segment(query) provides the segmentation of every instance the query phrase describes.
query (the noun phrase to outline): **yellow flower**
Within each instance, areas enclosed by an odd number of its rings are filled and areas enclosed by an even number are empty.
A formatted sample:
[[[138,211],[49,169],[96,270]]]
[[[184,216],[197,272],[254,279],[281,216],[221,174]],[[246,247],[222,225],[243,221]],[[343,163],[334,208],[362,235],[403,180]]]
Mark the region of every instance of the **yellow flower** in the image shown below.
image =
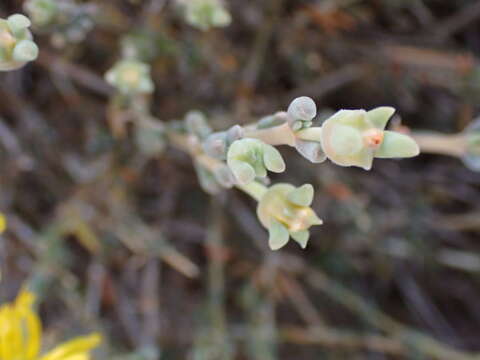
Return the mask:
[[[1,212],[0,214],[0,234],[1,234],[5,231],[7,226],[7,222],[5,217]]]
[[[41,357],[40,351],[42,332],[41,322],[38,316],[33,310],[33,306],[35,299],[35,295],[27,290],[22,290],[13,303],[5,304],[0,307],[0,360],[90,360],[90,351],[101,342],[101,336],[95,333],[90,335],[76,338],[58,346]]]

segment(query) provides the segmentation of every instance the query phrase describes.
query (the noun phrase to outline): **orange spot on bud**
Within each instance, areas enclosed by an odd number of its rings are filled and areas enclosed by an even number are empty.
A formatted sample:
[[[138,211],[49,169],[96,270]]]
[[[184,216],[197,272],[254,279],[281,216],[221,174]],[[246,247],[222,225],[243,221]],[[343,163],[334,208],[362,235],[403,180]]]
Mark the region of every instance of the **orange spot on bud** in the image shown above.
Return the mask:
[[[384,137],[384,133],[382,130],[376,129],[369,129],[363,133],[363,138],[365,146],[366,146],[372,149],[376,149],[382,144]]]

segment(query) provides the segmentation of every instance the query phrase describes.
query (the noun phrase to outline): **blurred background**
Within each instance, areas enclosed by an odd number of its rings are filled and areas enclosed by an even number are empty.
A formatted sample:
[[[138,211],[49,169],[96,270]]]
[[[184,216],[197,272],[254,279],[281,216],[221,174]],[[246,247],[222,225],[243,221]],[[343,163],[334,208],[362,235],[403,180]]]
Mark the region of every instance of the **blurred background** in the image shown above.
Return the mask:
[[[344,108],[371,108],[385,104],[398,109],[393,125],[452,134],[462,131],[476,117],[480,95],[480,1],[470,0],[226,0],[232,19],[231,26],[201,31],[186,23],[172,1],[94,0],[81,2],[93,7],[92,28],[78,41],[61,41],[50,33],[33,31],[41,50],[39,59],[18,71],[0,74],[0,210],[8,218],[8,229],[0,238],[0,302],[10,301],[24,283],[38,294],[46,347],[74,335],[100,330],[106,338],[94,359],[259,359],[480,359],[480,259],[480,176],[455,157],[425,154],[409,160],[376,160],[372,171],[338,167],[329,162],[313,165],[288,148],[282,148],[288,171],[271,177],[273,182],[312,183],[317,191],[313,206],[325,224],[312,229],[312,238],[305,252],[292,243],[277,253],[267,249],[267,234],[256,218],[254,201],[236,190],[226,190],[213,197],[201,190],[189,156],[167,145],[161,153],[143,152],[128,131],[121,137],[111,129],[118,119],[108,111],[113,92],[102,76],[120,57],[120,40],[131,33],[146,39],[156,89],[151,99],[151,114],[165,122],[183,118],[190,109],[203,110],[215,129],[222,130],[236,124],[246,124],[285,108],[296,96],[312,96],[322,115]],[[22,11],[24,1],[2,0],[0,17]]]

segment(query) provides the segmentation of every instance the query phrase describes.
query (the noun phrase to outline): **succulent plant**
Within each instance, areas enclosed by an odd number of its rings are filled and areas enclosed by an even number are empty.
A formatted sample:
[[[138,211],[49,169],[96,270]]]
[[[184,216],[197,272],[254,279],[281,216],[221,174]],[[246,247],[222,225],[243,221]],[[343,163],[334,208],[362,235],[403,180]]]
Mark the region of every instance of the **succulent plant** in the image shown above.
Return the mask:
[[[134,60],[121,60],[114,65],[106,74],[105,77],[108,83],[116,88],[121,93],[125,95],[146,94],[153,92],[154,88],[153,82],[150,76],[150,66],[140,61]]]
[[[93,15],[96,9],[94,5],[74,0],[27,0],[24,4],[24,9],[31,19],[35,30],[51,34],[52,43],[57,47],[63,47],[69,43],[78,43],[82,41],[86,38],[87,34],[94,26]]]
[[[8,71],[17,69],[22,67],[27,63],[36,59],[39,52],[37,45],[33,42],[31,33],[29,30],[31,23],[29,19],[25,16],[20,14],[14,14],[5,19],[0,19],[0,71]]]
[[[212,132],[212,130],[208,123],[206,116],[202,112],[195,110],[193,110],[188,112],[185,116],[185,123],[187,130],[190,134],[194,135],[203,140],[209,136]]]
[[[302,248],[306,248],[309,238],[309,228],[314,225],[320,225],[323,223],[310,206],[313,200],[314,192],[313,186],[309,184],[296,188],[292,184],[280,183],[269,188],[260,198],[257,209],[257,214],[260,221],[264,227],[268,229],[269,233],[269,245],[272,250],[278,250],[287,244],[290,237],[299,244]]]
[[[371,169],[374,158],[399,158],[412,157],[419,154],[419,148],[415,141],[407,135],[396,132],[384,130],[388,121],[395,111],[392,107],[380,107],[370,111],[360,110],[341,110],[325,121],[320,131],[315,134],[309,134],[312,130],[307,128],[302,136],[306,137],[310,135],[316,138],[320,137],[323,150],[328,158],[337,165],[344,166],[357,166],[367,170]]]
[[[53,0],[27,0],[24,5],[24,9],[28,14],[32,21],[35,26],[44,27],[52,24],[59,13],[58,1]]]
[[[267,170],[278,173],[285,171],[285,164],[281,155],[277,149],[256,139],[245,138],[236,141],[231,144],[228,151],[227,160],[227,164],[233,173],[239,184],[247,184],[255,179],[255,177],[266,177]]]
[[[312,121],[316,116],[317,112],[317,108],[315,103],[310,97],[302,96],[304,97],[299,97],[293,100],[290,104],[287,111],[291,128],[295,131],[312,126]]]
[[[207,137],[203,143],[203,148],[206,154],[214,158],[218,159],[223,160],[227,159],[227,153],[231,144],[236,141],[242,138],[244,133],[243,129],[240,125],[235,125],[225,131],[217,132],[211,134]]]
[[[181,0],[180,3],[182,5],[187,23],[201,30],[207,30],[212,27],[223,27],[228,26],[231,22],[231,16],[225,7],[222,0]]]

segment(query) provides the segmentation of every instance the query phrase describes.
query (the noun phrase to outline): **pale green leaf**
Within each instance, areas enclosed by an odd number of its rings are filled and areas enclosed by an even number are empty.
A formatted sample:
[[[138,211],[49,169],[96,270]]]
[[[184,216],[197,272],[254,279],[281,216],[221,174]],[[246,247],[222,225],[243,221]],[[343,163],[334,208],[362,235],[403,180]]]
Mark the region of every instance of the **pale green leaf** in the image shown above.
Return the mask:
[[[284,161],[279,151],[272,146],[266,144],[263,149],[263,160],[266,168],[271,171],[276,173],[280,173],[285,171],[286,166]]]
[[[301,249],[305,249],[308,243],[309,238],[310,234],[308,230],[303,230],[301,231],[295,232],[291,232],[290,234],[294,241],[295,241],[303,248]]]
[[[415,141],[410,137],[406,135],[397,132],[389,131],[385,131],[383,141],[379,149],[375,153],[375,157],[380,158],[405,158],[417,156],[420,152],[419,147]]]
[[[392,107],[383,106],[385,107],[379,107],[374,109],[367,112],[367,117],[370,121],[377,129],[384,130],[386,126],[387,123],[392,116],[395,112],[395,109]]]
[[[269,247],[273,250],[278,250],[287,244],[289,239],[289,233],[286,227],[279,222],[274,219],[271,219],[269,229]]]
[[[313,200],[314,194],[314,190],[312,185],[310,184],[305,184],[300,187],[296,189],[289,193],[287,197],[289,201],[299,206],[310,206]]]

